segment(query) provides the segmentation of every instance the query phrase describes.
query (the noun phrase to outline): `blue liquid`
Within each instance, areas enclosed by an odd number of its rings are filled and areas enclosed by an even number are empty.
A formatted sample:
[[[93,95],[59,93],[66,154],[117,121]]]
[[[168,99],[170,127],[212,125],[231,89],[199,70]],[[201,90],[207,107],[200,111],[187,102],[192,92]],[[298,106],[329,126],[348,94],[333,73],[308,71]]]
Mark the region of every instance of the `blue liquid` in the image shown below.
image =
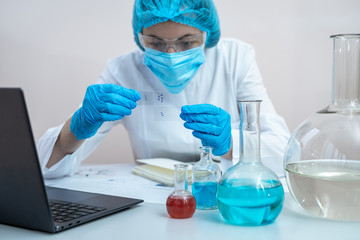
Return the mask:
[[[272,181],[271,185],[275,187],[261,189],[245,186],[235,187],[219,184],[216,197],[217,197],[219,210],[226,221],[232,224],[241,225],[262,225],[270,223],[274,221],[280,213],[283,205],[284,193],[281,183],[275,184]]]
[[[196,208],[199,209],[216,209],[217,207],[216,191],[217,189],[217,182],[196,182],[192,184],[192,193],[196,200]]]

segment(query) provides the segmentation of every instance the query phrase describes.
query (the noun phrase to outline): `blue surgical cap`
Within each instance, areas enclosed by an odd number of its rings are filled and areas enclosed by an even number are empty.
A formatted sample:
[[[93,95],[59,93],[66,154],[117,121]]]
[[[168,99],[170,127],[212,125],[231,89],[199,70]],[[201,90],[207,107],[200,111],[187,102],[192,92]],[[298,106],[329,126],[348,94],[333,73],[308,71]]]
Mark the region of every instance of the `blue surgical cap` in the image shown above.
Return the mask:
[[[207,38],[205,46],[208,48],[214,47],[218,43],[220,36],[220,30],[218,14],[214,4],[212,0],[135,0],[132,23],[134,36],[135,41],[140,48],[144,50],[139,41],[138,35],[142,30],[158,23],[165,22],[169,20],[191,26],[207,32]]]

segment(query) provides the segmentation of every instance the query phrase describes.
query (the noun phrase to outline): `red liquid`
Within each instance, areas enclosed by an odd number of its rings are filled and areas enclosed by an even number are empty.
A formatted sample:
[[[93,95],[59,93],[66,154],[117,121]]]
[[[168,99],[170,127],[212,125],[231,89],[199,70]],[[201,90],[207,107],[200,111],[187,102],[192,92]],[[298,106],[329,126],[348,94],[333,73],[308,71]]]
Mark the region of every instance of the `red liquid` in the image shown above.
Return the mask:
[[[167,198],[166,207],[167,205],[167,210],[168,212],[171,217],[181,219],[188,218],[192,217],[195,211],[196,207],[196,202],[195,198],[191,195],[187,196],[174,196],[172,195]]]

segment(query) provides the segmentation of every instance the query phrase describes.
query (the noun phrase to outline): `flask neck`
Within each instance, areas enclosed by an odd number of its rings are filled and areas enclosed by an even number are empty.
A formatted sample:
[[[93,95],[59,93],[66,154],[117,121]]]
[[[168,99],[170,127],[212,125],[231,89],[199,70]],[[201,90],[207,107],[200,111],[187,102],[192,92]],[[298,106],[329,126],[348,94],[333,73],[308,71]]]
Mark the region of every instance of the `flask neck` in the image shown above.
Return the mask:
[[[212,160],[212,147],[206,146],[202,146],[204,147],[200,147],[200,152],[201,150],[200,157],[200,161],[205,162],[211,162]]]
[[[239,103],[240,115],[240,158],[239,163],[253,163],[260,162],[260,134],[259,115],[260,105],[261,101],[241,101],[237,103]]]
[[[186,191],[188,190],[188,186],[187,171],[188,165],[186,164],[176,164],[174,165],[175,169],[174,184],[175,189],[173,190],[178,191]]]
[[[336,111],[349,109],[350,110],[360,110],[360,39],[360,34],[346,34],[344,35],[340,35],[330,36],[333,40],[333,56],[332,97],[330,105],[328,108],[329,111]]]

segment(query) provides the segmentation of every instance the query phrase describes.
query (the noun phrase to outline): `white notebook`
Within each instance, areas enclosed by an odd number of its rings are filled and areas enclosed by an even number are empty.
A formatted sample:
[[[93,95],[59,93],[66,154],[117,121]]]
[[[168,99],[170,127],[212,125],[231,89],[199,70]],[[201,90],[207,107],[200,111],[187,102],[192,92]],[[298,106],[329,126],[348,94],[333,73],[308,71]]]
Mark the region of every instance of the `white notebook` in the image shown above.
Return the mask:
[[[137,166],[133,168],[132,172],[137,175],[144,177],[162,184],[169,186],[174,186],[174,165],[184,163],[179,161],[171,159],[165,158],[153,158],[151,159],[137,159],[136,161],[143,164]],[[187,162],[188,166],[188,184],[191,184],[191,172],[192,164]]]

